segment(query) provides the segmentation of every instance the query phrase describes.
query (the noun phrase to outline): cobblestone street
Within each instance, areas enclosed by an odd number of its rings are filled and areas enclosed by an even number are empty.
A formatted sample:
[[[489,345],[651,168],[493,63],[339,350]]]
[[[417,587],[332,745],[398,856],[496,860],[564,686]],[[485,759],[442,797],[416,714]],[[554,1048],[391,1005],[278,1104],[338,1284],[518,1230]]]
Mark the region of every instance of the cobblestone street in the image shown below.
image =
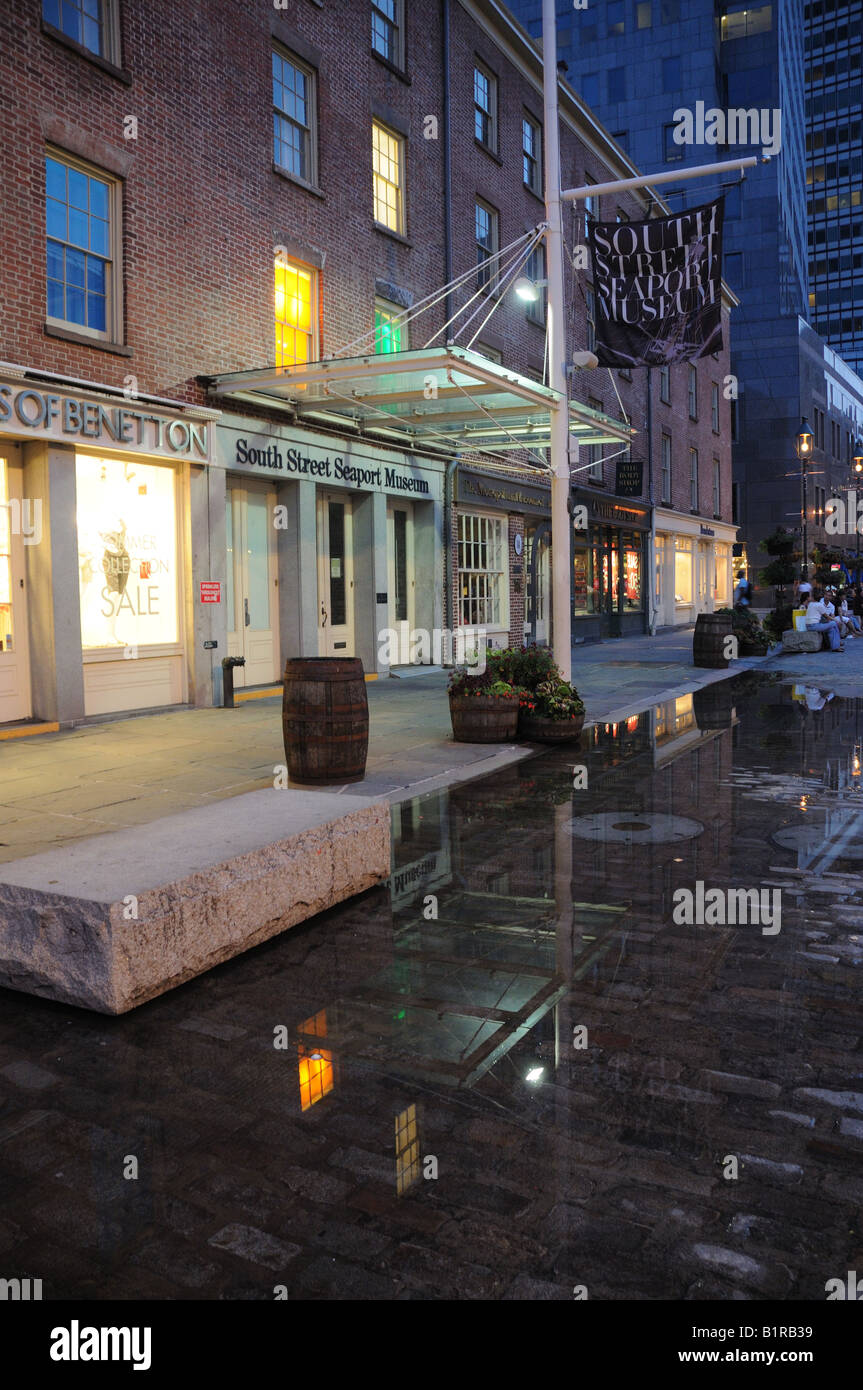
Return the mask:
[[[863,818],[858,787],[862,700],[836,697],[816,709],[779,678],[752,673],[714,687],[709,704],[675,701],[619,725],[595,726],[578,753],[550,752],[484,778],[397,806],[391,883],[121,1018],[109,1020],[7,991],[0,1026],[0,1150],[4,1169],[0,1232],[4,1266],[39,1273],[48,1298],[272,1299],[279,1285],[293,1298],[570,1300],[581,1286],[595,1299],[823,1299],[826,1280],[863,1266],[863,1066],[858,989],[863,956]],[[674,923],[674,891],[697,882],[781,890],[781,930]],[[587,788],[573,791],[573,762],[587,767]]]

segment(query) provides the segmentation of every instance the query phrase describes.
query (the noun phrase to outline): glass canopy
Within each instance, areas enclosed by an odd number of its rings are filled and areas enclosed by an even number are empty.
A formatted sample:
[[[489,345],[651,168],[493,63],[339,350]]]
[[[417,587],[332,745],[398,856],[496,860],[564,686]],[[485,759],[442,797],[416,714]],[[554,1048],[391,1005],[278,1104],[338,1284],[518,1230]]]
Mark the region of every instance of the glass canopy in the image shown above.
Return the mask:
[[[484,450],[528,450],[549,448],[551,412],[560,397],[558,392],[468,349],[452,345],[440,348],[422,349],[243,371],[212,377],[210,384],[214,396],[290,409],[298,422],[316,423],[341,430],[349,428],[386,442],[452,454]],[[569,433],[579,445],[629,444],[635,432],[625,423],[575,401],[569,401]]]

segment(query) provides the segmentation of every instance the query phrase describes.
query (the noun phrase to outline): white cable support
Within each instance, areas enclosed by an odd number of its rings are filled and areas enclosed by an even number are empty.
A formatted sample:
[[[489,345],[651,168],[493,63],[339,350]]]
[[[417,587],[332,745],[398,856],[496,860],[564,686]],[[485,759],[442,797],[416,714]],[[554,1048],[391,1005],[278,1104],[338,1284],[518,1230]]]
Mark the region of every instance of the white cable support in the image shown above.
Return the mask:
[[[402,321],[406,326],[448,296],[456,288],[476,274],[477,267],[473,265],[442,287],[425,296],[408,310]],[[534,228],[490,255],[489,262],[501,258],[530,238],[537,238],[542,234],[541,229]],[[335,353],[328,355],[332,358],[347,357],[352,349],[369,340],[374,341],[376,329],[372,329],[345,344]]]
[[[502,288],[505,281],[509,279],[526,264],[535,247],[544,233],[537,231],[527,246],[519,253],[514,255],[505,273],[499,280],[499,286]],[[492,300],[492,304],[488,314],[476,332],[466,345],[469,350],[493,315],[504,301],[502,293]],[[464,331],[476,316],[476,312],[462,327],[460,331]],[[483,294],[482,289],[477,292]],[[502,265],[499,270],[503,269]]]
[[[541,460],[538,455],[535,455],[526,441],[522,441],[497,420],[493,414],[480,401],[472,399],[464,388],[457,382],[453,381],[452,374],[448,369],[447,375],[449,382],[464,395],[471,405],[479,408],[481,412],[491,420],[495,428],[501,431],[515,444],[523,448],[529,457],[534,457],[538,463],[544,468],[546,467],[545,460]]]
[[[478,287],[465,304],[454,313],[448,322],[441,326],[422,347],[427,348],[458,319],[463,315],[475,300],[479,299],[483,301],[471,316],[457,331],[461,333],[465,330],[481,310],[486,300],[485,287]],[[542,234],[541,232],[526,234],[532,238],[526,248],[517,247],[507,263],[507,275],[509,275],[514,267],[526,263],[527,257]],[[501,301],[496,299],[488,317],[495,311]],[[474,267],[470,274],[476,274],[479,267]],[[498,268],[498,275],[503,269],[503,261]],[[482,264],[489,265],[492,258]]]

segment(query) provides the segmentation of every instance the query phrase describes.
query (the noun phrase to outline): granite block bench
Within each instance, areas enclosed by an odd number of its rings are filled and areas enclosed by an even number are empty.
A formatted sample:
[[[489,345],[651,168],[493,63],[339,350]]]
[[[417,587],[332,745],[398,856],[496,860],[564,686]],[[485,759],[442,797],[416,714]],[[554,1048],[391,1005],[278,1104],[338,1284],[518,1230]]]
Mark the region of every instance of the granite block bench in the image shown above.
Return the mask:
[[[0,865],[0,982],[2,986],[110,1014],[121,1014],[388,878],[391,864],[389,803],[334,793],[265,789],[189,810],[140,826],[70,842],[51,851]]]

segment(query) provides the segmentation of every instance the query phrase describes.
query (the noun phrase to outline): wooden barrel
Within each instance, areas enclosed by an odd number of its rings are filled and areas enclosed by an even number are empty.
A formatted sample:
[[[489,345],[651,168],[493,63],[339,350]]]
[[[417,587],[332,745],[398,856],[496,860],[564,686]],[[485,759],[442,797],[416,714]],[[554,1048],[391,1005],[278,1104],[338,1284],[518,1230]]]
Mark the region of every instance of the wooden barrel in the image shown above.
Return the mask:
[[[697,616],[693,645],[693,663],[696,667],[711,668],[727,668],[730,658],[725,654],[725,639],[732,633],[731,614],[703,613]]]
[[[362,661],[357,658],[335,657],[289,659],[285,667],[283,702],[283,734],[289,776],[292,781],[307,783],[342,783],[362,780],[365,774],[369,731],[368,701]]]
[[[454,741],[473,743],[504,743],[516,739],[519,711],[518,699],[499,699],[492,696],[454,696],[450,694],[449,701]]]

